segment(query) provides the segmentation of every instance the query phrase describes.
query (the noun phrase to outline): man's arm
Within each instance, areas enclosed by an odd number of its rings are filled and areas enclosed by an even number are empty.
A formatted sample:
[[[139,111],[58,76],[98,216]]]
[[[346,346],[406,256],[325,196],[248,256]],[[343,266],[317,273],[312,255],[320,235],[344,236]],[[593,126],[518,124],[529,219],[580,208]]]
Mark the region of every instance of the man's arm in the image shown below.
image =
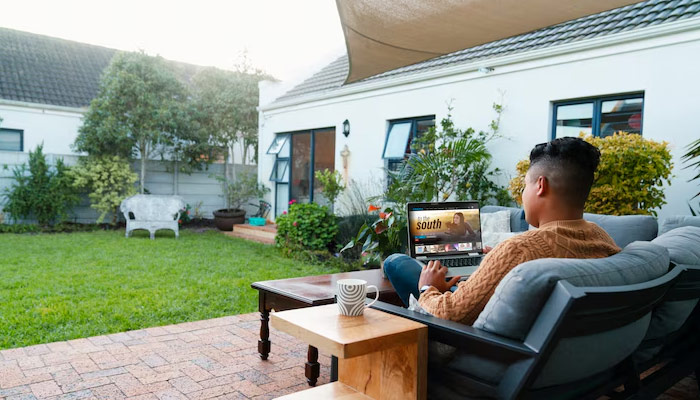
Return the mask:
[[[435,266],[431,269],[425,267],[419,282],[419,287],[426,285],[432,286],[419,297],[419,302],[422,308],[434,315],[441,318],[470,324],[474,322],[494,292],[497,285],[510,270],[521,263],[529,260],[519,248],[518,241],[509,240],[496,247],[485,257],[477,270],[466,281],[459,283],[458,289],[453,293],[449,291],[450,286],[444,287],[451,282],[446,283],[445,278],[446,269],[435,271]],[[439,281],[441,275],[442,282]]]

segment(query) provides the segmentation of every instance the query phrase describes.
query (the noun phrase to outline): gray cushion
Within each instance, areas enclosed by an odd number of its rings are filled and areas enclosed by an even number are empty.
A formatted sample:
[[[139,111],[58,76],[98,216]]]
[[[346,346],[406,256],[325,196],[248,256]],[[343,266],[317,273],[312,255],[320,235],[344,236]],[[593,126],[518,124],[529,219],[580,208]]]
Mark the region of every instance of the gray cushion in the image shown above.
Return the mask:
[[[650,241],[656,237],[658,229],[658,225],[657,221],[654,217],[647,215],[627,215],[619,216],[596,214],[584,213],[584,220],[596,223],[608,233],[619,247],[623,248],[634,241]]]
[[[518,232],[527,231],[529,226],[525,219],[524,209],[514,207],[494,206],[485,206],[481,208],[481,213],[491,213],[506,210],[510,211],[510,220],[511,232]]]
[[[669,253],[664,247],[647,242],[636,242],[627,246],[622,252],[607,258],[591,259],[542,259],[526,262],[516,267],[506,275],[496,288],[495,292],[473,326],[503,336],[520,340],[524,339],[545,302],[551,293],[557,281],[564,279],[576,286],[611,286],[641,283],[657,278],[667,272],[669,264]]]
[[[661,235],[667,232],[680,227],[687,226],[691,226],[700,227],[700,216],[672,216],[664,219],[659,226],[659,230],[658,235]]]
[[[681,264],[700,265],[700,227],[690,226],[684,226],[664,233],[651,242],[664,247],[669,251],[671,261],[677,264]]]
[[[660,245],[668,249],[671,261],[677,264],[691,265],[700,267],[700,227],[686,226],[666,232],[651,242]],[[661,304],[654,310],[649,328],[644,340],[652,340],[665,337],[677,331],[685,322],[697,304],[698,299],[679,301],[667,301]],[[661,346],[640,350],[635,355],[635,359],[639,362],[649,360],[662,350]]]

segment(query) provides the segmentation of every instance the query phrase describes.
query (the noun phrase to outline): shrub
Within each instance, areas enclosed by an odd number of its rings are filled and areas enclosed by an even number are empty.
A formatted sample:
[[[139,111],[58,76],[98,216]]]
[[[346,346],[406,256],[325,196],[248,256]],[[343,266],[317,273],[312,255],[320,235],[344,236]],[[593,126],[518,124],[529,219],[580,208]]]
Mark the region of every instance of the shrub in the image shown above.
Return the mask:
[[[365,213],[361,214],[338,217],[338,231],[334,240],[334,241],[339,248],[352,241],[354,241],[363,224],[369,226],[376,220],[376,216],[368,214],[365,208]],[[353,248],[342,252],[343,258],[354,260],[360,259],[361,255],[361,249],[358,245]]]
[[[91,202],[91,207],[101,213],[96,221],[100,224],[108,213],[113,213],[112,225],[116,223],[118,215],[118,208],[123,200],[137,193],[134,184],[139,177],[131,169],[127,160],[115,155],[102,157],[90,157],[81,159],[78,165],[72,171],[75,186],[89,191],[88,196]]]
[[[585,212],[615,215],[644,214],[657,215],[656,209],[666,203],[663,188],[664,183],[670,185],[670,176],[673,165],[667,142],[656,142],[636,134],[619,132],[605,138],[595,138],[590,135],[581,137],[601,150],[601,159],[590,194],[585,206]],[[530,161],[526,159],[519,162],[516,167],[518,175],[511,180],[509,188],[512,196],[518,204],[522,204],[521,194],[524,187],[524,180]]]
[[[322,186],[321,192],[326,197],[332,208],[341,192],[345,189],[345,185],[343,183],[342,177],[339,172],[326,169],[322,171],[315,171],[315,177]]]
[[[4,211],[10,214],[15,220],[33,217],[42,225],[47,225],[62,221],[67,218],[69,210],[78,202],[79,198],[73,187],[70,169],[64,164],[62,159],[57,159],[54,168],[50,167],[43,153],[43,145],[39,145],[34,151],[29,153],[28,175],[26,164],[16,167],[13,172],[15,181],[10,188],[6,190],[7,201],[4,207]]]
[[[361,226],[355,238],[350,241],[341,249],[341,253],[356,249],[357,245],[361,244],[361,257],[365,265],[379,265],[381,260],[392,254],[405,252],[407,233],[407,222],[405,214],[397,209],[393,209],[388,207],[381,211],[379,207],[370,205],[368,211],[369,212],[379,211],[378,218],[373,218]]]
[[[326,206],[322,206],[314,203],[304,204],[300,204],[292,201],[290,205],[288,213],[277,217],[277,234],[275,239],[277,247],[293,250],[297,249],[318,250],[326,250],[336,234],[338,229],[336,218]]]

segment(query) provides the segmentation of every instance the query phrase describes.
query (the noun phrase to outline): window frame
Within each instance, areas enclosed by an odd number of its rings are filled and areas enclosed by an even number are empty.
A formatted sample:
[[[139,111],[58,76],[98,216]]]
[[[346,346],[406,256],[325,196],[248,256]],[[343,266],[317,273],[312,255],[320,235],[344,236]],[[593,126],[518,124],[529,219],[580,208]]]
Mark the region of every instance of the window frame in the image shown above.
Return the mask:
[[[266,154],[271,155],[277,155],[284,147],[286,143],[290,138],[290,134],[277,134],[268,148]],[[277,151],[272,151],[273,144],[274,146],[281,137],[282,142]]]
[[[285,180],[284,177],[286,172],[289,167],[290,158],[286,157],[282,157],[280,158],[276,158],[273,167],[269,180],[273,182],[279,183],[283,183],[288,184],[290,180]],[[283,162],[285,164],[284,168],[282,172],[282,176],[277,176],[277,170],[278,164]]]
[[[412,141],[416,139],[418,135],[418,122],[433,120],[434,122],[433,127],[435,127],[436,115],[425,115],[423,116],[397,119],[388,121],[388,126],[386,130],[384,148],[382,152],[382,159],[385,160],[385,168],[387,171],[392,169],[393,166],[403,163],[414,152],[404,153],[403,158],[384,158],[387,144],[388,144],[389,134],[393,125],[400,123],[411,122],[410,136],[406,147],[410,148]],[[387,183],[388,181],[388,175],[387,177]]]
[[[638,99],[642,99],[642,116],[640,124],[639,135],[643,135],[645,96],[645,92],[632,92],[622,94],[599,96],[567,100],[557,101],[552,101],[552,114],[550,134],[550,140],[556,139],[557,119],[558,107],[563,106],[576,105],[580,104],[593,103],[593,109],[591,133],[594,137],[600,137],[600,128],[602,117],[602,103],[608,101],[623,100]]]
[[[0,127],[0,134],[4,132],[13,133],[18,133],[19,135],[19,144],[20,142],[19,150],[4,150],[0,149],[0,151],[17,152],[23,152],[24,150],[24,130],[19,129],[7,128]]]

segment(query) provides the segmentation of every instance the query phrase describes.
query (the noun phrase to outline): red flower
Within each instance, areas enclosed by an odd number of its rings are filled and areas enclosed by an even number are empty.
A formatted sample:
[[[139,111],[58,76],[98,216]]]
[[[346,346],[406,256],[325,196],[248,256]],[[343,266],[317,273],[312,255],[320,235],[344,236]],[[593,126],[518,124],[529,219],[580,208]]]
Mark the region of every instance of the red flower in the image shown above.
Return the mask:
[[[284,212],[283,210],[283,214],[286,215],[287,213],[286,209]]]
[[[387,214],[383,212],[381,212],[380,211],[379,216],[381,219],[386,219]]]
[[[290,200],[288,204],[291,205],[297,202],[297,200],[295,199],[291,199],[293,200]]]
[[[177,223],[182,224],[182,220],[181,219],[177,221],[179,222]]]
[[[375,227],[375,232],[376,234],[380,234],[386,231],[387,229],[387,227],[383,222],[378,224]]]
[[[296,226],[294,227],[298,226],[298,222],[296,221],[294,221],[293,224],[293,226]]]
[[[380,209],[379,207],[373,205],[369,205],[368,210],[368,212],[371,212],[376,211]]]

